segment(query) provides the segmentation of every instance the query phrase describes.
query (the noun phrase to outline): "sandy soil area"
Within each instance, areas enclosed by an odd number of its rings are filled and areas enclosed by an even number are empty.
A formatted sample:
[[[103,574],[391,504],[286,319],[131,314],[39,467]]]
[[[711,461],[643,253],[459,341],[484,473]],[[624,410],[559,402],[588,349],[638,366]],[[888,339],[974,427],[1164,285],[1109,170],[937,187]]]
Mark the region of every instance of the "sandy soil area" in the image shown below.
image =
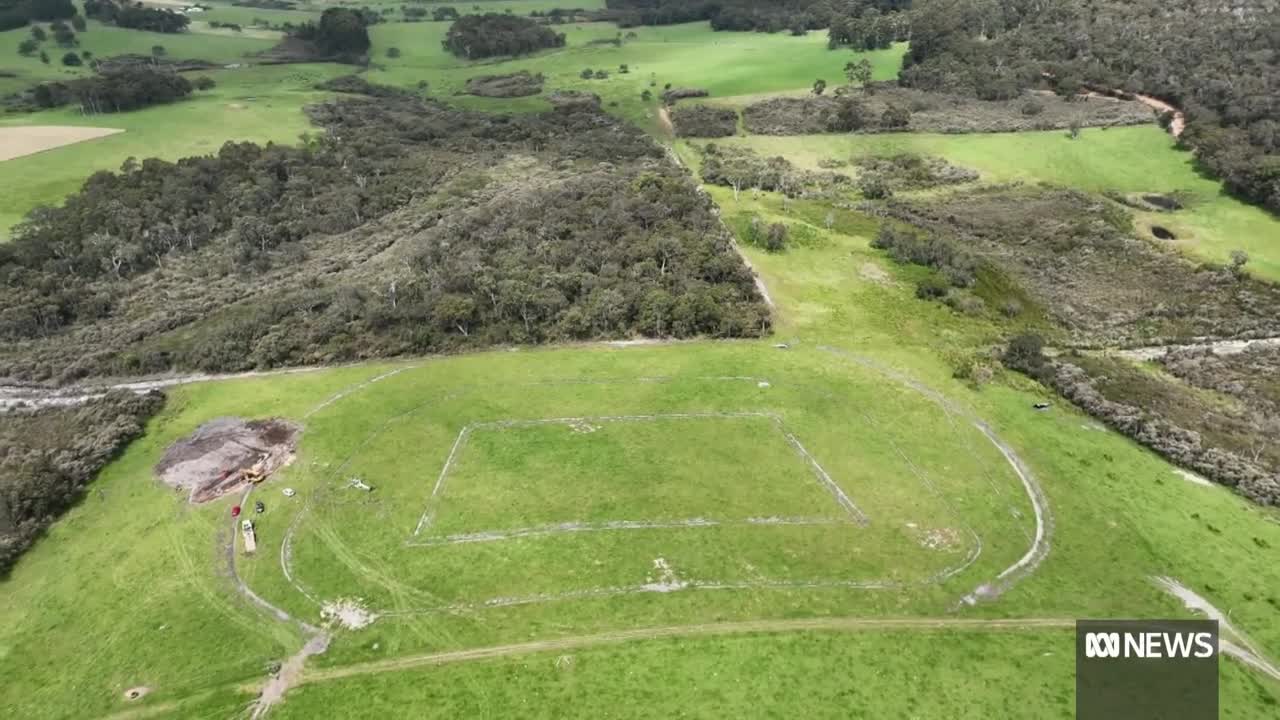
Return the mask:
[[[123,129],[70,126],[28,126],[24,127],[0,127],[0,161],[7,160],[32,154],[55,148],[124,132]]]

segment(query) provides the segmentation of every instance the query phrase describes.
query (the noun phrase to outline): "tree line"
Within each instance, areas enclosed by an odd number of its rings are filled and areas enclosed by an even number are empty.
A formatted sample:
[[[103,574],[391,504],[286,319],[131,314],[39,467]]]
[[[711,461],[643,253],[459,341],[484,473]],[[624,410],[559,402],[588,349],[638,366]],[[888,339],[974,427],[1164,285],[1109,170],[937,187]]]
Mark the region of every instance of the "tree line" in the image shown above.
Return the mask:
[[[69,0],[0,0],[0,32],[23,27],[33,22],[44,21],[69,20],[77,14],[74,4]]]
[[[138,2],[107,0],[84,0],[85,15],[106,24],[112,24],[120,27],[162,33],[177,33],[185,31],[190,21],[186,15],[167,9],[148,7]]]
[[[88,77],[65,81],[48,82],[37,85],[26,94],[35,108],[44,109],[76,104],[87,114],[123,112],[135,110],[154,105],[174,102],[191,95],[194,84],[178,73],[165,69],[142,65],[120,65]],[[200,80],[212,84],[207,77]]]
[[[799,35],[815,29],[833,27],[838,19],[860,16],[867,7],[875,11],[900,9],[911,0],[606,0],[606,9],[599,17],[626,27],[642,25],[664,25],[708,21],[714,30],[775,32],[786,31]]]
[[[468,15],[458,18],[448,30],[442,44],[445,50],[459,57],[473,59],[507,55],[521,55],[545,49],[563,47],[566,40],[564,35],[528,18],[496,13],[488,13],[481,15]]]

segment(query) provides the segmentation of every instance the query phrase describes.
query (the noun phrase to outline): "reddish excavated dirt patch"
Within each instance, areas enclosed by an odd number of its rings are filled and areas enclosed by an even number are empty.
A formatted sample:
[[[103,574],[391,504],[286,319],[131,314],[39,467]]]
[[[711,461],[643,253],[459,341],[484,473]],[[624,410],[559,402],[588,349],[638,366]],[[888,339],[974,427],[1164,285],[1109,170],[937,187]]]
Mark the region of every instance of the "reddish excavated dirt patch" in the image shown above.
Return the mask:
[[[188,437],[172,445],[155,468],[156,475],[170,487],[189,492],[191,503],[202,503],[241,489],[259,477],[264,479],[293,460],[301,427],[291,422],[279,418],[248,421],[238,418],[218,418],[204,424]]]

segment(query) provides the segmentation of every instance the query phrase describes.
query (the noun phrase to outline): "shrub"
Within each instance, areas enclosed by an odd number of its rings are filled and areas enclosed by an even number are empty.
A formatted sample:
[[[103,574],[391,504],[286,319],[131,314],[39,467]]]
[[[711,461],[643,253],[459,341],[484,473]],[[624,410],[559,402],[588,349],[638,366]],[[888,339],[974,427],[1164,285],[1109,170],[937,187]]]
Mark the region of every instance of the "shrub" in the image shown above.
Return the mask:
[[[870,172],[864,172],[858,179],[858,186],[859,190],[866,198],[875,200],[889,198],[893,193],[892,188],[886,178],[878,173]]]
[[[193,86],[196,90],[205,91],[211,90],[216,86],[216,82],[209,76],[199,76],[192,82]]]
[[[29,57],[35,55],[39,49],[39,43],[35,40],[31,38],[27,38],[20,42],[18,48],[18,53],[25,57]]]
[[[388,48],[386,52],[386,57],[392,59],[396,59],[401,57],[401,50],[397,47],[392,46]]]
[[[1043,354],[1044,341],[1038,334],[1024,333],[1016,336],[1010,340],[1001,358],[1002,362],[1006,367],[1023,373],[1037,379],[1045,379],[1049,371],[1047,358]]]
[[[781,223],[773,223],[768,228],[765,240],[765,248],[767,252],[776,253],[785,251],[787,244],[788,231],[787,226]]]
[[[62,57],[61,61],[64,66],[73,67],[77,67],[82,66],[83,62],[80,56],[74,52],[68,52]]]
[[[931,276],[917,283],[915,294],[917,298],[929,300],[938,299],[946,297],[950,291],[949,286],[944,280],[935,276]]]

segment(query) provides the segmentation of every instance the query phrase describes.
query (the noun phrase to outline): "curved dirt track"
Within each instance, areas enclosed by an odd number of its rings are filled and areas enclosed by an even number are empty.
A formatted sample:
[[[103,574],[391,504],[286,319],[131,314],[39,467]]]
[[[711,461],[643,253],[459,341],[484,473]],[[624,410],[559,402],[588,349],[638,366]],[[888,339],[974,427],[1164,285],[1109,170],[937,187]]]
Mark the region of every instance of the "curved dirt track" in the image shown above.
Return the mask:
[[[1053,524],[1047,497],[1026,464],[1009,445],[1002,440],[986,422],[972,415],[937,391],[905,374],[869,359],[838,348],[819,345],[818,349],[839,356],[883,375],[923,395],[938,404],[949,417],[958,416],[972,423],[1001,453],[1019,478],[1027,494],[1035,516],[1036,528],[1032,544],[1021,558],[1003,571],[993,581],[980,585],[960,600],[963,604],[972,605],[980,601],[996,599],[1018,581],[1033,572],[1049,553]]]

